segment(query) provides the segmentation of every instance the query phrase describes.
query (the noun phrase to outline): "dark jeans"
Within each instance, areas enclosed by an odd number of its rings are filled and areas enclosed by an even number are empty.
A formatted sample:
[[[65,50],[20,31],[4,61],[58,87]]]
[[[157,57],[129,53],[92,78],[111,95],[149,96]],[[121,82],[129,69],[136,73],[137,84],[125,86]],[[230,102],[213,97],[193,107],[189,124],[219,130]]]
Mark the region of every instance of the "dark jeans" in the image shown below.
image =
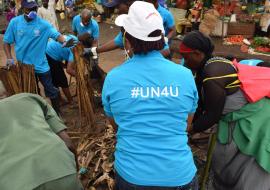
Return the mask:
[[[52,58],[47,54],[46,55],[48,61],[49,67],[50,65],[50,70],[52,78],[52,82],[55,87],[68,88],[68,81],[63,68],[62,63],[63,62],[55,60]]]
[[[36,76],[41,83],[43,85],[46,97],[51,98],[49,99],[54,99],[58,97],[59,93],[59,90],[53,85],[52,80],[51,74],[50,71],[48,71],[44,73],[36,73]]]
[[[191,182],[185,185],[176,187],[163,187],[147,186],[143,186],[132,184],[126,181],[116,172],[115,176],[116,188],[115,190],[198,190],[198,180],[196,175]]]

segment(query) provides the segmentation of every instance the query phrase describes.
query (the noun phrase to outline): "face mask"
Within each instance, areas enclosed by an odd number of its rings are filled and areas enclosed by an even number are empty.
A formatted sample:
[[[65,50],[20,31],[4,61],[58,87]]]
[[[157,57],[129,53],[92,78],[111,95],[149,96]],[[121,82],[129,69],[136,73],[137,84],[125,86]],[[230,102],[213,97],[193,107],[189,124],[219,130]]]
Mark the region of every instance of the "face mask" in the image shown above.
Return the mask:
[[[84,25],[81,21],[80,24],[82,27],[87,27],[87,25]],[[89,22],[88,26],[90,24]]]
[[[27,15],[26,15],[30,20],[34,20],[37,16],[37,12],[36,11],[32,11]]]
[[[125,55],[125,60],[129,60],[130,58],[129,54],[129,50],[126,50],[124,47]]]

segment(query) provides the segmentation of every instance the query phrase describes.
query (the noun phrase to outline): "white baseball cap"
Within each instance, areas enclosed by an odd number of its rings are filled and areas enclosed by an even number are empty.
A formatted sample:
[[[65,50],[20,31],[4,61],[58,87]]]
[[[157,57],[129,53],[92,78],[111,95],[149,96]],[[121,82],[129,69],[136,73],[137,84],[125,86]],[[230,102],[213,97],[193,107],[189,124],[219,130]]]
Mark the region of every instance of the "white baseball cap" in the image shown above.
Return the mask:
[[[155,37],[148,37],[150,36],[148,35],[157,30],[161,30],[164,35],[164,31],[163,22],[162,18],[159,13],[155,8],[153,4],[141,1],[136,1],[130,6],[128,14],[123,14],[117,17],[115,21],[115,24],[124,28],[129,34],[138,39],[145,41],[157,41],[161,39],[162,35]]]

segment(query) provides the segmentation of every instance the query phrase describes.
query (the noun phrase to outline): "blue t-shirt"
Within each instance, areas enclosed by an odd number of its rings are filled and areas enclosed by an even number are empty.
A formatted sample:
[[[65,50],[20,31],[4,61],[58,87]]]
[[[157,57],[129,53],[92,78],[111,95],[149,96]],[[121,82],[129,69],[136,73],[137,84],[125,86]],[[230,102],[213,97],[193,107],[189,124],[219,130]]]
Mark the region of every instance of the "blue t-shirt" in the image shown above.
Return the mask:
[[[28,22],[25,19],[23,15],[15,17],[11,20],[5,33],[3,41],[6,43],[11,44],[15,43],[15,52],[17,60],[25,64],[33,64],[35,68],[35,73],[44,73],[50,70],[45,54],[47,43],[49,38],[55,39],[55,40],[59,37],[60,33],[49,23],[45,20],[38,17],[32,21]]]
[[[48,43],[46,51],[46,55],[47,54],[52,58],[57,61],[64,61],[73,62],[74,60],[73,51],[72,53],[71,49],[66,47],[64,49],[60,43],[52,40],[51,39]]]
[[[81,17],[82,16],[78,15],[74,17],[72,23],[72,29],[73,31],[78,33],[78,35],[88,32],[86,33],[89,33],[94,39],[98,39],[99,37],[99,26],[97,22],[93,19],[91,19],[91,22],[89,22],[88,26],[82,26],[81,23]]]
[[[109,72],[105,80],[102,93],[102,101],[106,115],[113,117],[118,126],[117,137],[117,142],[115,154],[115,169],[125,180],[133,184],[151,186],[177,186],[189,183],[195,175],[196,171],[191,150],[187,143],[188,141],[186,129],[188,114],[195,112],[198,98],[196,86],[191,71],[184,67],[174,63],[166,59],[156,50],[145,55],[135,55],[128,61]]]
[[[122,32],[117,33],[119,34],[114,38],[114,41],[115,45],[116,45],[121,48],[125,47],[124,46],[123,41],[123,36]],[[165,43],[165,45],[163,49],[164,50],[170,49],[169,48],[169,47],[168,43]]]
[[[165,36],[167,36],[169,31],[169,29],[173,28],[175,24],[173,15],[172,15],[170,11],[160,5],[159,5],[157,9],[157,10],[160,14],[163,20],[163,24],[165,31]]]
[[[243,60],[238,63],[249,65],[254,66],[255,66],[260,63],[264,61],[256,59],[255,59],[249,59],[247,60]]]

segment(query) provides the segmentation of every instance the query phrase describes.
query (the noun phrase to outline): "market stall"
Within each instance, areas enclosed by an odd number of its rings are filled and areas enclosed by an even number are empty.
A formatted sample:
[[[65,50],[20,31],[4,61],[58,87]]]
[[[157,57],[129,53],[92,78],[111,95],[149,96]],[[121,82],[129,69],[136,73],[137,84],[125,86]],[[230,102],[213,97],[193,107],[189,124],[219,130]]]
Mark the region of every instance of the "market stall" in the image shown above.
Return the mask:
[[[174,7],[170,9],[175,18],[177,32],[182,35],[192,30],[198,29],[202,32],[212,37],[215,43],[217,55],[223,56],[225,57],[232,54],[236,57],[247,58],[253,58],[261,55],[265,60],[269,61],[269,57],[270,48],[269,44],[270,30],[270,0],[208,0],[202,1],[198,0],[194,1],[182,0],[177,0],[168,5]],[[179,41],[177,40],[172,45],[173,52],[178,52],[178,47]]]

